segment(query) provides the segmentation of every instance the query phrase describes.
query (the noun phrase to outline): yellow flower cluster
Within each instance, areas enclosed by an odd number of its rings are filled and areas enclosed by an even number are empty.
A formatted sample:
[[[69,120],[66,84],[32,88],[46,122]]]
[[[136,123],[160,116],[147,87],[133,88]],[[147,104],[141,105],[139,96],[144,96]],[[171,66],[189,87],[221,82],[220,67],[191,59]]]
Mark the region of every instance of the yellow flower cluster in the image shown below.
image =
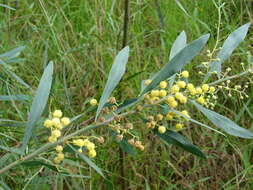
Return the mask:
[[[61,132],[62,128],[67,126],[71,123],[70,119],[67,117],[63,117],[62,118],[63,114],[61,110],[56,110],[51,114],[50,114],[49,118],[44,121],[44,127],[48,128],[51,130],[51,134],[48,139],[49,142],[52,143],[56,142],[58,138],[62,135]],[[57,155],[54,159],[54,163],[56,164],[60,164],[64,158],[63,149],[64,148],[60,145],[57,145],[55,148]]]
[[[210,103],[210,98],[215,98],[214,94],[216,91],[215,87],[211,86],[207,84],[203,84],[200,86],[195,87],[193,84],[185,81],[189,76],[189,72],[185,70],[178,74],[179,77],[171,87],[168,87],[167,81],[161,81],[158,86],[158,88],[154,89],[150,92],[145,95],[145,101],[150,104],[155,104],[153,103],[159,104],[164,102],[168,105],[170,109],[175,109],[179,110],[188,102],[188,98],[195,99],[199,103],[206,106],[213,104],[214,103]],[[184,126],[184,122],[189,120],[190,116],[187,110],[182,109],[181,114],[183,115],[176,114],[170,110],[165,116],[159,113],[153,120],[151,116],[149,116],[146,126],[149,129],[154,129],[157,125],[159,133],[166,133],[166,128],[160,121],[164,120],[176,122],[174,126],[176,130],[181,130]],[[148,85],[153,81],[147,79],[143,84]],[[187,116],[182,118],[182,115]]]
[[[61,129],[64,127],[69,125],[70,123],[70,119],[67,117],[62,117],[62,115],[63,115],[61,110],[56,110],[52,113],[51,120],[50,118],[44,121],[44,127],[52,129],[51,130],[51,135],[48,139],[49,142],[52,143],[57,141],[57,140],[61,135]]]
[[[54,163],[56,164],[60,164],[64,158],[64,155],[62,151],[63,151],[63,147],[61,145],[57,145],[55,148],[55,149],[57,153],[57,155],[54,159]]]
[[[81,148],[85,147],[88,151],[88,155],[90,158],[94,158],[96,156],[95,145],[95,144],[90,141],[88,140],[90,139],[80,139],[82,138],[73,140],[73,142],[72,143],[80,148],[78,150],[80,153],[84,150]]]

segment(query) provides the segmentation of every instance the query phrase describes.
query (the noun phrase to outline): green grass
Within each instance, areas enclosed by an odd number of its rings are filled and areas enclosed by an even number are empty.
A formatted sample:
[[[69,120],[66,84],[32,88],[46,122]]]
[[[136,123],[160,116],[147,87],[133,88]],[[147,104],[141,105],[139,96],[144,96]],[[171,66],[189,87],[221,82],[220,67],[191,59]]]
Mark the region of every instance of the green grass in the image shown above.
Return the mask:
[[[37,87],[45,65],[50,60],[55,61],[55,69],[53,87],[48,107],[50,109],[60,108],[67,114],[72,117],[86,111],[85,102],[91,97],[99,98],[104,86],[114,57],[121,48],[124,10],[124,1],[108,0],[88,0],[34,1],[28,0],[19,2],[15,11],[0,7],[0,23],[1,39],[0,52],[4,52],[22,45],[26,47],[21,56],[22,60],[10,65],[10,69],[31,86],[31,90],[26,88],[15,80],[11,75],[5,72],[0,72],[0,94],[27,94],[30,100],[22,102],[16,101],[1,102],[0,118],[26,122],[34,91]],[[106,172],[116,189],[121,189],[121,181],[125,180],[130,190],[145,189],[145,178],[152,189],[166,190],[173,189],[227,189],[242,189],[249,190],[253,188],[252,161],[252,141],[229,137],[225,138],[196,126],[183,132],[187,137],[204,151],[208,156],[208,160],[201,160],[175,147],[167,147],[148,133],[144,128],[140,130],[143,137],[147,137],[145,141],[147,149],[144,153],[140,152],[136,157],[126,156],[125,161],[125,176],[121,176],[120,172],[121,168],[117,143],[108,137],[106,143],[98,148],[98,156],[95,160],[96,164]],[[158,1],[160,6],[164,21],[164,26],[159,18],[155,1],[141,0],[143,1],[130,1],[130,17],[128,39],[128,44],[131,49],[127,72],[114,95],[122,100],[139,95],[140,81],[149,77],[168,61],[169,51],[177,35],[183,30],[187,32],[188,41],[198,38],[201,34],[212,33],[207,48],[212,48],[215,44],[217,33],[218,13],[211,0],[194,1],[188,0],[180,1],[186,10],[187,14],[173,1]],[[84,176],[91,175],[91,179],[64,176],[46,169],[40,171],[41,167],[31,168],[19,166],[0,178],[11,189],[81,189],[108,189],[101,177],[82,162],[68,160],[67,166],[76,171],[80,170]],[[226,6],[222,9],[221,42],[237,27],[252,20],[252,2],[245,0],[224,0]],[[252,103],[253,87],[248,92],[250,99],[241,101],[235,94],[232,100],[228,99],[226,94],[220,94],[217,111],[235,120],[242,126],[253,129],[253,108]],[[252,30],[247,36],[246,41],[239,46],[229,61],[223,67],[230,66],[233,74],[241,70],[240,61],[248,64],[253,41]],[[7,127],[1,126],[0,131],[0,145],[9,147],[18,146],[23,136],[25,124],[21,123],[16,127],[11,126]],[[0,168],[7,163],[11,162],[19,156],[0,150]],[[202,56],[193,61],[195,66],[206,56]],[[38,128],[36,132],[43,138],[43,128]],[[189,64],[190,74],[195,72],[195,67]],[[243,84],[246,79],[239,79],[232,82]],[[15,7],[15,1],[9,1],[8,6]],[[103,130],[95,133],[109,135],[107,131]],[[39,137],[32,142],[40,145]],[[196,76],[193,81],[197,83],[200,79]],[[201,115],[196,113],[196,118],[203,119]],[[134,123],[141,129],[142,123]],[[1,184],[2,189],[8,189]],[[2,134],[10,136],[4,138]],[[71,165],[78,165],[77,169]]]

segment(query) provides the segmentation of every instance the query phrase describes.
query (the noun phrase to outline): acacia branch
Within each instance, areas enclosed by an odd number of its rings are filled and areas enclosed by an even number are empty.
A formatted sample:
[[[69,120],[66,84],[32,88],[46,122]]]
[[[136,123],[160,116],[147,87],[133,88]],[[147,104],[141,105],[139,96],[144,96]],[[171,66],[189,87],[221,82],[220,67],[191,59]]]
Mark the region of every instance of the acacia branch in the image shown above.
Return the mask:
[[[68,135],[63,137],[57,141],[53,143],[48,143],[31,153],[26,156],[15,161],[0,169],[0,175],[14,167],[22,163],[35,157],[41,153],[44,152],[49,149],[56,146],[56,145],[61,144],[70,139],[73,137],[77,136],[80,134],[92,129],[94,129],[102,126],[105,125],[114,120],[115,116],[113,116],[111,117],[105,121],[97,124],[89,125],[78,130]],[[126,112],[118,116],[124,116],[135,113],[135,111],[129,111],[131,112]]]

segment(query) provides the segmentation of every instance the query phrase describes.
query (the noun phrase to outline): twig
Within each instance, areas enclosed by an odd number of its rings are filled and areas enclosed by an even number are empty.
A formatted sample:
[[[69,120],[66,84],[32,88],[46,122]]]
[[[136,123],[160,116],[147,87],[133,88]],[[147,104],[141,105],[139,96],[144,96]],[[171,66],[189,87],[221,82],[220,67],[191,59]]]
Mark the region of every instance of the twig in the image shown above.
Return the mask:
[[[0,175],[14,167],[22,163],[35,157],[41,153],[59,144],[63,143],[71,138],[89,130],[97,128],[107,124],[112,121],[113,121],[115,117],[114,116],[103,122],[93,125],[89,125],[86,127],[80,129],[58,140],[57,142],[53,143],[48,143],[33,152],[22,158],[13,162],[6,166],[1,169],[0,170]],[[124,116],[135,113],[135,111],[129,111],[131,112],[126,112],[120,115],[120,116]]]
[[[125,6],[124,4],[125,12],[124,19],[123,34],[122,48],[124,48],[126,46],[127,42],[128,29],[129,15],[129,0],[125,0]]]
[[[249,74],[253,71],[248,70],[246,71],[245,71],[236,75],[231,76],[223,78],[224,79],[220,79],[214,82],[209,83],[208,85],[214,85],[225,81],[237,78],[247,74]]]
[[[124,48],[127,44],[128,27],[129,17],[129,0],[125,0],[125,4],[124,7],[125,11],[124,20],[123,33],[122,48]],[[120,166],[121,172],[121,176],[124,177],[125,177],[125,166],[124,162],[125,158],[125,154],[121,148],[119,150],[120,162],[121,168]],[[122,180],[121,187],[122,190],[125,190],[126,188],[125,180]]]

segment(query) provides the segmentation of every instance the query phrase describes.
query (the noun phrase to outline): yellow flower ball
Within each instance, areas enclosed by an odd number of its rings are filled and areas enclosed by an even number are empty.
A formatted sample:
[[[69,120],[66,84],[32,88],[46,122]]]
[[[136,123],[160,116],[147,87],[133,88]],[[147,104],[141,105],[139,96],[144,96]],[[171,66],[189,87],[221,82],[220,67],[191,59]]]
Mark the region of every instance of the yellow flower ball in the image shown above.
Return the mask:
[[[178,85],[173,85],[170,90],[172,91],[170,92],[174,94],[178,92],[179,92],[180,89]]]
[[[63,151],[63,147],[61,145],[57,145],[55,149],[57,153],[58,152],[62,152]]]
[[[163,126],[159,126],[158,129],[159,133],[164,134],[166,131],[166,127]]]
[[[197,102],[201,104],[205,104],[205,100],[204,97],[201,96],[197,98]]]
[[[179,92],[178,91],[175,95],[175,98],[179,100],[183,97],[185,96],[181,93]]]
[[[168,120],[172,120],[174,116],[175,115],[171,112],[169,112],[166,116],[167,121]]]
[[[179,101],[179,102],[183,104],[187,103],[187,97],[184,96],[180,98]]]
[[[149,79],[144,81],[144,85],[147,86],[150,84],[151,84],[152,80]]]
[[[177,130],[179,130],[183,128],[183,124],[179,123],[177,123],[175,127],[176,127]]]
[[[51,133],[51,135],[57,138],[61,136],[61,131],[56,129],[57,130],[53,130]]]
[[[57,138],[55,136],[51,136],[48,138],[48,142],[53,143],[57,141]]]
[[[173,96],[169,96],[167,99],[167,102],[170,103],[176,100],[175,99]]]
[[[178,105],[177,101],[174,101],[170,103],[169,102],[169,106],[172,108],[178,107],[176,106]]]
[[[62,117],[62,111],[60,110],[55,110],[53,113],[53,117],[58,118]]]
[[[88,146],[86,145],[89,144],[91,142],[87,139],[85,139],[83,140],[84,146]]]
[[[167,82],[165,81],[161,81],[159,85],[159,87],[163,89],[167,87]]]
[[[85,145],[85,141],[82,139],[76,139],[78,140],[73,140],[73,144],[77,146],[81,147]]]
[[[57,157],[54,158],[54,163],[56,164],[60,164],[62,160]]]
[[[187,78],[189,77],[189,72],[185,70],[186,71],[184,71],[181,73],[182,77]]]
[[[186,87],[186,83],[183,81],[178,81],[177,84],[179,88],[185,88]]]
[[[86,148],[89,150],[91,150],[95,148],[95,144],[91,142],[90,142],[86,144]]]
[[[167,94],[166,90],[160,90],[159,93],[160,98],[161,97],[165,97]]]
[[[209,85],[207,84],[203,84],[201,87],[203,91],[203,92],[207,92],[209,89]]]
[[[191,95],[196,95],[197,93],[196,89],[195,88],[190,90],[189,91]]]
[[[91,106],[96,106],[98,102],[97,101],[97,100],[93,98],[94,99],[91,99],[89,103],[90,103]]]
[[[92,158],[96,157],[96,152],[94,149],[92,151],[91,149],[88,153],[88,155],[91,159]]]
[[[192,83],[188,83],[187,85],[187,89],[190,91],[191,91],[196,88],[194,86]]]
[[[152,90],[151,92],[151,96],[154,97],[160,96],[159,95],[159,90]]]
[[[60,123],[61,125],[60,119],[58,118],[53,118],[52,121],[53,126],[57,127]]]
[[[66,126],[70,124],[70,119],[67,117],[64,117],[61,119],[61,123],[64,125],[62,126]]]
[[[63,127],[61,123],[57,125],[55,125],[55,128],[61,130]]]
[[[203,91],[202,90],[200,87],[197,87],[196,90],[196,94],[202,94]]]
[[[214,93],[216,89],[214,88],[216,87],[211,86],[209,90],[210,93]]]
[[[53,126],[53,124],[52,120],[48,119],[46,120],[45,120],[43,125],[47,128],[49,128]]]
[[[159,121],[161,121],[163,119],[163,115],[161,114],[157,114],[156,116],[156,120]]]
[[[62,153],[58,153],[57,156],[58,159],[63,160],[64,158],[64,154]]]

